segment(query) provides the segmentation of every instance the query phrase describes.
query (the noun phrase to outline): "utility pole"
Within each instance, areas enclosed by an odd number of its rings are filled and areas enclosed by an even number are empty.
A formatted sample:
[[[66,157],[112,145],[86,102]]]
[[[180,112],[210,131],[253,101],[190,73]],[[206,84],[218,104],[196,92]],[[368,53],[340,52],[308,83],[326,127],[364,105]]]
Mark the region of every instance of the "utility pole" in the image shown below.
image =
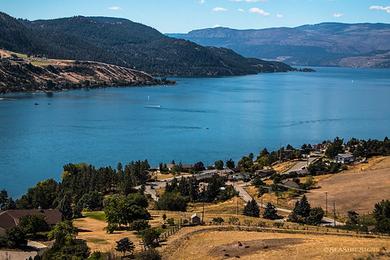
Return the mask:
[[[333,211],[334,215],[333,213],[334,217],[333,215],[334,221],[334,227],[336,227],[336,211],[335,200],[333,203]]]
[[[236,215],[238,218],[238,196],[236,196]]]
[[[205,203],[203,200],[203,206],[202,204],[203,209],[202,216],[202,223],[204,223],[205,207]]]
[[[326,201],[326,210],[325,213],[326,211],[325,216],[327,216],[328,212],[328,193],[326,190],[325,194],[326,198],[325,197]]]

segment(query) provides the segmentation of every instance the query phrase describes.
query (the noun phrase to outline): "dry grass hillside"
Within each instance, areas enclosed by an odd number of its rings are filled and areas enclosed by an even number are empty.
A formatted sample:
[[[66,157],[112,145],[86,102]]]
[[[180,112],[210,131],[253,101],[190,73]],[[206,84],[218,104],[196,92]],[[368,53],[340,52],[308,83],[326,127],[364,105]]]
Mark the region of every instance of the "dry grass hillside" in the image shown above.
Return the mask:
[[[257,259],[329,259],[334,260],[355,259],[359,257],[367,257],[370,253],[377,259],[388,259],[390,244],[390,240],[383,238],[370,238],[328,235],[291,234],[287,233],[256,232],[238,231],[227,231],[199,230],[193,229],[192,233],[187,230],[183,230],[173,236],[163,252],[163,259],[185,260],[194,259]],[[387,256],[379,256],[382,254],[387,254]]]
[[[319,180],[318,185],[322,188],[314,190],[307,195],[310,202],[313,206],[320,206],[325,209],[325,192],[328,192],[328,207],[333,206],[333,200],[336,204],[336,209],[339,214],[345,215],[350,210],[354,210],[360,213],[366,213],[371,212],[375,204],[376,203],[384,199],[390,199],[390,157],[379,157],[371,159],[368,163],[352,167],[348,170],[339,174],[330,175],[325,178],[323,177]]]

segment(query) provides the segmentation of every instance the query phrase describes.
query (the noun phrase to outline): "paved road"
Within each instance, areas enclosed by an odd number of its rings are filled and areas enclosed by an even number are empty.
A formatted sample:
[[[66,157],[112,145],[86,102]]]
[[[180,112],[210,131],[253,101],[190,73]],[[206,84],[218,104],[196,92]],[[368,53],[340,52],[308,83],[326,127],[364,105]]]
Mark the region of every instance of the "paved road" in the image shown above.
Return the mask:
[[[307,160],[301,161],[299,161],[291,168],[285,172],[283,173],[289,173],[291,172],[303,170],[305,168],[309,165],[313,163],[315,161],[319,159],[316,157],[311,157]]]
[[[239,194],[239,195],[246,203],[252,200],[253,199],[251,195],[244,189],[245,185],[245,184],[240,183],[236,183],[228,182],[227,185],[232,185],[234,188]],[[334,220],[330,218],[324,216],[323,221],[323,222],[327,223],[323,225],[334,225]],[[276,210],[280,212],[283,212],[289,214],[293,211],[292,210],[276,207]],[[260,207],[265,208],[266,206],[266,204],[262,204],[258,202],[257,202]],[[341,226],[341,225],[345,225],[344,223],[336,221],[336,225]]]

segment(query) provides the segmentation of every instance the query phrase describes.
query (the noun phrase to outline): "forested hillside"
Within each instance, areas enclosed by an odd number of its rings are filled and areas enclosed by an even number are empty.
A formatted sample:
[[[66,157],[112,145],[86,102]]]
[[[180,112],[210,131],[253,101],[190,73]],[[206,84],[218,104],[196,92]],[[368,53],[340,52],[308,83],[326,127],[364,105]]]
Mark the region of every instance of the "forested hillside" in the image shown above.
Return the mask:
[[[49,58],[83,60],[99,61],[144,71],[156,76],[216,76],[253,74],[261,72],[273,72],[294,70],[289,66],[278,62],[271,62],[255,59],[247,59],[230,50],[219,48],[210,48],[201,46],[189,41],[167,37],[156,30],[150,27],[124,19],[99,17],[84,17],[80,16],[60,19],[29,21],[16,19],[0,12],[0,48],[32,55],[41,55]]]

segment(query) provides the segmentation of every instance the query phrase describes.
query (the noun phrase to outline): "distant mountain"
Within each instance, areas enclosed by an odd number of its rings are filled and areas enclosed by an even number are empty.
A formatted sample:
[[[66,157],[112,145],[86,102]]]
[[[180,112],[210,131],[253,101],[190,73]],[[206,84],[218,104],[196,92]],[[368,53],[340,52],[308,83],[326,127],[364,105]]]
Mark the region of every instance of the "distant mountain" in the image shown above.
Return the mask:
[[[314,25],[306,25],[293,28],[275,28],[255,30],[237,30],[226,28],[218,28],[198,30],[192,31],[187,34],[169,34],[169,36],[189,40],[205,46],[210,46],[230,48],[242,55],[248,57],[277,60],[285,62],[291,65],[318,66],[340,66],[363,67],[389,67],[390,61],[388,54],[378,59],[378,52],[390,52],[390,24],[371,24],[367,23],[357,24],[329,23],[322,23]],[[368,62],[363,62],[365,58]]]
[[[289,66],[279,62],[270,62],[257,59],[248,59],[230,50],[219,48],[204,47],[189,41],[168,37],[150,27],[124,19],[100,17],[85,17],[81,16],[49,20],[42,20],[32,21],[16,19],[0,12],[0,47],[12,51],[25,53],[31,55],[40,55],[51,58],[98,61],[144,71],[155,76],[217,76],[255,74],[261,72],[276,72],[294,70]]]

